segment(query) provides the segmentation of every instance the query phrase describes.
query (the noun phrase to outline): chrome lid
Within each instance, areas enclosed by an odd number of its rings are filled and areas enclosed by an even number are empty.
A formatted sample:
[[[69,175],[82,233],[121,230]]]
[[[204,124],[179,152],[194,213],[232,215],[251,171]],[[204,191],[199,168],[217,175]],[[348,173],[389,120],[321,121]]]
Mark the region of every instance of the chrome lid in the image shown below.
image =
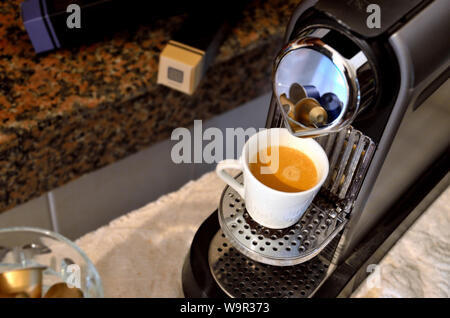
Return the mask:
[[[317,29],[316,32],[311,32],[289,43],[280,53],[276,59],[273,74],[273,89],[276,96],[280,110],[283,115],[286,126],[295,136],[315,136],[338,131],[352,122],[357,115],[360,105],[361,92],[357,75],[357,69],[363,64],[367,62],[365,55],[360,52],[351,59],[346,59],[336,50],[322,41],[316,34],[324,33],[323,29]],[[327,111],[329,120],[325,125],[312,127],[300,122],[289,113],[280,98],[283,94],[282,100],[289,96],[291,87],[299,84],[306,89],[307,97],[315,97]],[[330,107],[330,102],[335,106]]]

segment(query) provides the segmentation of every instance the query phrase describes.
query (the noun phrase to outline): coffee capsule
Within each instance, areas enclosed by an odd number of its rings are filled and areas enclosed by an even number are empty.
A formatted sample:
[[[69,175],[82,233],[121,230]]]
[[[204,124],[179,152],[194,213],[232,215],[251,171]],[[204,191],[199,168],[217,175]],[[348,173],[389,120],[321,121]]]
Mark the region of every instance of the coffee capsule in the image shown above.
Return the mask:
[[[327,124],[328,120],[328,115],[325,109],[320,105],[318,101],[312,98],[304,98],[298,102],[295,106],[295,119],[306,126],[311,127],[320,127]]]
[[[280,102],[282,107],[285,112],[291,119],[296,120],[295,113],[295,106],[293,102],[283,93],[280,97]],[[295,132],[296,132],[303,129],[304,128],[300,126],[289,120],[289,124],[294,131]]]
[[[297,83],[293,83],[290,87],[289,92],[289,98],[292,102],[294,105],[299,101],[302,99],[307,97],[307,94],[303,86]]]
[[[16,298],[41,298],[42,287],[43,271],[47,268],[43,266],[35,266],[37,267],[20,268],[14,269],[0,273],[0,298],[7,298],[11,297]]]
[[[320,94],[318,90],[317,90],[315,86],[311,85],[306,85],[302,87],[305,89],[307,97],[313,98],[317,100],[319,100],[320,96]]]
[[[321,106],[327,111],[329,119],[330,122],[334,121],[339,115],[341,111],[342,107],[342,104],[338,97],[333,93],[329,92],[322,95],[319,100]]]
[[[282,94],[280,97],[280,101],[282,106],[284,110],[288,116],[295,120],[294,112],[295,110],[295,106],[293,102],[288,98],[287,98],[286,94]]]
[[[49,289],[44,296],[44,298],[82,298],[84,297],[83,292],[79,289],[75,287],[70,287],[65,283],[57,283],[49,288]]]

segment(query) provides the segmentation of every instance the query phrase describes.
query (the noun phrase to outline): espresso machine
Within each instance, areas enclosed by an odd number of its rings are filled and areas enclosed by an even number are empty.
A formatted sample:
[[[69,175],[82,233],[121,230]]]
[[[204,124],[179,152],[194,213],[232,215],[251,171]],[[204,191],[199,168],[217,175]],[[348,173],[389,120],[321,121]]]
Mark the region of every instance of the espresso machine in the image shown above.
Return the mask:
[[[229,186],[224,189],[218,208],[205,220],[196,233],[182,270],[183,289],[186,297],[347,297],[353,292],[385,254],[434,199],[449,185],[448,169],[450,165],[449,85],[450,45],[446,34],[450,27],[449,6],[447,0],[369,1],[303,0],[293,13],[286,30],[284,45],[274,62],[273,75],[273,92],[266,127],[284,127],[300,138],[316,138],[327,154],[330,166],[328,177],[315,199],[297,223],[286,229],[266,228],[253,220],[246,210],[244,200]],[[301,122],[291,114],[290,102],[296,93],[291,90],[295,85],[303,87],[307,95],[319,93],[317,100],[332,96],[333,107],[327,109],[327,121],[318,125]],[[370,14],[366,7],[375,4],[381,15],[381,23],[374,27],[367,22]],[[444,106],[433,101],[443,94],[448,103]]]

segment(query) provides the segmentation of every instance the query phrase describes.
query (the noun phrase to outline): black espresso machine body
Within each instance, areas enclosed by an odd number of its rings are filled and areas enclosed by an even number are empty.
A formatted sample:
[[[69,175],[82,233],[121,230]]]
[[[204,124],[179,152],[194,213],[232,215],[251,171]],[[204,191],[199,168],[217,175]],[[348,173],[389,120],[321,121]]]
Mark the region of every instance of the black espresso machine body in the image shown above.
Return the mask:
[[[297,224],[281,231],[265,228],[252,220],[245,209],[245,204],[238,194],[228,187],[224,190],[219,207],[201,226],[195,236],[183,268],[183,289],[186,297],[325,297],[348,296],[373,269],[376,264],[426,208],[450,183],[448,174],[450,137],[449,112],[449,87],[450,46],[446,33],[450,28],[449,6],[446,0],[428,0],[364,1],[303,0],[296,9],[287,27],[285,45],[276,60],[274,68],[274,91],[266,127],[286,127],[295,135],[316,138],[326,151],[330,161],[330,174],[321,191]],[[285,84],[293,78],[305,84],[314,84],[334,91],[343,102],[341,114],[324,129],[304,127],[297,131],[279,99]],[[369,28],[367,7],[374,4],[381,14],[381,22],[377,27]],[[337,83],[330,83],[335,76]]]

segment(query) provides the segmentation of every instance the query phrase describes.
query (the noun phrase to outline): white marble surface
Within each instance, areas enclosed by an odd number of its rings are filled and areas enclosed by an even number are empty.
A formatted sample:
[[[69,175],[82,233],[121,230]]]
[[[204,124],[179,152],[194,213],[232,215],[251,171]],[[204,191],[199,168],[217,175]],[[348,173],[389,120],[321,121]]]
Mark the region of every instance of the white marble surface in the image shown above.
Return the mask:
[[[408,230],[386,255],[381,261],[378,268],[374,271],[354,293],[352,297],[442,297],[446,298],[450,297],[450,188],[446,189],[441,195]]]
[[[181,285],[181,271],[183,262],[196,230],[207,216],[217,207],[224,184],[213,172],[206,174],[196,181],[191,181],[176,192],[163,196],[158,200],[113,221],[109,224],[80,238],[77,242],[94,262],[102,278],[106,297],[183,297]],[[450,223],[450,188],[446,191],[395,246],[380,263],[377,272],[381,275],[371,275],[353,295],[355,297],[448,297],[450,293],[450,236],[448,231]]]

